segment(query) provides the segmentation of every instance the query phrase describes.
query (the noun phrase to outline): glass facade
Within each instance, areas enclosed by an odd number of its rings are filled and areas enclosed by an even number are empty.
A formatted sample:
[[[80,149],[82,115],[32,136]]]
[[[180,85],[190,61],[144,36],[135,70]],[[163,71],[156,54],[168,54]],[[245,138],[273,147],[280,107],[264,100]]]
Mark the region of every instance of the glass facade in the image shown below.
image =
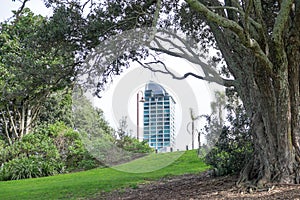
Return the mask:
[[[174,148],[175,144],[175,102],[173,98],[166,91],[162,86],[154,82],[150,82],[146,85],[144,95],[145,93],[144,114],[144,134],[143,139],[148,142],[149,146],[156,149],[160,151],[165,151],[169,148]]]

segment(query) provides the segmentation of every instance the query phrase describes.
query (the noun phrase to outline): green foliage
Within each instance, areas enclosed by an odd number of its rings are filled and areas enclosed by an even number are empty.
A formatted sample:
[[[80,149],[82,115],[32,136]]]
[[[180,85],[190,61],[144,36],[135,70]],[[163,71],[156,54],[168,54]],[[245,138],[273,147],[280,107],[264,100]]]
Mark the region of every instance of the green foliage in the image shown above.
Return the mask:
[[[97,167],[99,167],[99,163],[96,159],[89,155],[87,155],[87,158],[79,161],[78,160],[76,169],[73,170],[76,171],[79,169],[80,170],[88,170],[93,169]]]
[[[122,122],[122,127],[117,130],[118,138],[116,135],[112,135],[115,133],[105,120],[103,114],[101,110],[94,107],[88,98],[81,94],[81,90],[78,88],[74,90],[73,97],[73,104],[74,124],[75,128],[79,131],[81,138],[89,152],[102,163],[106,165],[111,165],[122,162],[130,160],[131,157],[137,157],[132,154],[139,153],[147,153],[153,151],[144,142],[140,143],[139,141],[128,136],[126,131],[127,125],[126,118],[122,119],[120,123]]]
[[[146,140],[141,142],[136,139],[129,136],[123,136],[125,137],[121,140],[123,141],[117,141],[122,143],[122,148],[127,151],[135,153],[149,153],[154,151],[154,149],[150,147],[149,146]]]
[[[45,28],[50,23],[44,18],[40,16],[36,16],[27,8],[25,8],[19,17],[11,23],[1,24],[0,45],[1,52],[0,55],[1,60],[0,64],[1,68],[6,74],[6,76],[1,76],[1,82],[6,83],[5,87],[1,90],[2,98],[7,101],[17,98],[15,103],[19,103],[27,99],[32,101],[39,97],[39,98],[44,97],[44,94],[61,89],[70,83],[70,78],[73,74],[71,66],[72,62],[72,52],[68,51],[64,48],[68,44],[61,42],[52,43],[48,39],[49,33],[45,33]]]
[[[16,142],[12,145],[6,147],[0,150],[0,162],[2,165],[0,168],[0,180],[9,180],[18,179],[39,177],[52,175],[64,172],[65,167],[61,159],[58,151],[56,147],[53,143],[53,140],[45,135],[41,134],[29,134],[24,136],[22,140]]]
[[[238,173],[244,166],[250,158],[253,152],[253,146],[252,139],[250,135],[249,124],[249,120],[246,115],[245,111],[243,107],[239,102],[238,98],[231,93],[229,96],[229,103],[227,104],[227,108],[228,114],[227,119],[230,123],[229,127],[223,126],[221,134],[216,144],[206,156],[205,158],[205,162],[210,165],[214,167],[216,175],[225,175],[234,173]]]
[[[132,130],[129,130],[128,127],[127,116],[123,116],[119,121],[119,125],[117,130],[115,134],[116,134],[116,143],[118,147],[123,149],[126,151],[133,153],[149,153],[154,151],[154,149],[150,148],[146,141],[141,141],[143,142],[138,141],[136,138],[132,137]]]
[[[24,8],[18,17],[9,22],[1,23],[0,32],[0,85],[1,89],[0,94],[0,121],[2,128],[0,134],[6,137],[10,144],[28,134],[35,125],[44,102],[50,94],[62,90],[71,85],[74,74],[74,56],[75,46],[64,36],[59,38],[52,26],[53,19],[47,19],[39,15],[34,15],[28,8]],[[57,29],[64,29],[65,27],[56,26]]]
[[[206,163],[214,167],[216,175],[220,176],[234,173],[238,173],[244,166],[252,154],[253,150],[252,142],[251,142],[250,138],[245,135],[241,135],[237,136],[232,133],[231,134],[229,129],[224,129],[215,147],[212,148],[210,152],[206,155],[205,160]]]
[[[64,123],[70,127],[73,127],[72,110],[72,97],[69,91],[67,90],[61,90],[63,91],[58,91],[50,95],[45,100],[42,104],[41,111],[39,116],[37,120],[37,125],[46,124],[53,124],[59,121]]]
[[[113,130],[109,125],[107,121],[105,120],[104,115],[102,110],[94,107],[88,98],[81,94],[81,89],[78,88],[73,90],[73,110],[74,128],[84,135],[82,136],[85,137],[85,135],[89,138],[99,138],[109,136],[113,141]]]
[[[132,131],[133,130],[129,130],[128,127],[127,116],[121,116],[123,117],[119,120],[119,124],[117,130],[115,132],[116,138],[117,136],[120,141],[122,141],[123,140],[125,136],[131,135]]]
[[[79,133],[68,127],[63,122],[59,122],[49,125],[44,125],[39,127],[32,133],[25,135],[22,139],[17,141],[12,145],[8,145],[0,150],[0,162],[2,165],[0,168],[0,180],[7,180],[29,178],[48,176],[71,171],[75,171],[89,169],[99,166],[99,162],[89,154],[79,136]]]
[[[2,149],[6,147],[7,145],[7,144],[4,139],[3,140],[0,136],[0,149]]]
[[[0,176],[1,180],[16,180],[30,178],[34,178],[38,177],[49,176],[57,174],[62,173],[64,169],[64,167],[63,163],[58,161],[55,159],[50,159],[44,160],[46,159],[41,156],[37,155],[36,156],[22,157],[18,157],[13,159],[6,163],[5,164],[0,170]]]
[[[4,149],[1,149],[0,158],[0,162],[3,163],[7,161],[11,160],[17,157],[28,157],[36,155],[38,155],[45,158],[46,159],[51,158],[55,159],[59,159],[59,153],[56,148],[57,147],[53,144],[53,140],[45,135],[41,134],[28,134],[21,140],[14,143],[13,145],[5,147]]]
[[[42,127],[36,131],[37,134],[46,133],[48,137],[52,138],[57,150],[58,150],[60,157],[62,161],[65,165],[68,171],[73,171],[89,169],[99,166],[99,162],[89,154],[89,153],[86,149],[78,131],[73,130],[72,128],[68,127],[62,122],[56,122],[55,124],[51,124],[45,127]]]

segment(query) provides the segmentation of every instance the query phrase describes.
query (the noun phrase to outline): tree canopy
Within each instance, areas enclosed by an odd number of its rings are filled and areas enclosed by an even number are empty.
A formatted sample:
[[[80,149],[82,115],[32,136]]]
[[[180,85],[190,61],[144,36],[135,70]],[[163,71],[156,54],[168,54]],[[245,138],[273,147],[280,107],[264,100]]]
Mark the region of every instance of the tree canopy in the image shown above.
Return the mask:
[[[1,116],[2,132],[10,142],[27,134],[32,126],[40,111],[42,104],[51,93],[67,88],[71,83],[74,76],[74,55],[72,45],[58,35],[56,30],[52,27],[51,21],[46,20],[44,17],[34,15],[29,9],[25,8],[14,21],[1,24],[0,43],[1,52],[0,57],[1,75],[0,79],[1,85]]]

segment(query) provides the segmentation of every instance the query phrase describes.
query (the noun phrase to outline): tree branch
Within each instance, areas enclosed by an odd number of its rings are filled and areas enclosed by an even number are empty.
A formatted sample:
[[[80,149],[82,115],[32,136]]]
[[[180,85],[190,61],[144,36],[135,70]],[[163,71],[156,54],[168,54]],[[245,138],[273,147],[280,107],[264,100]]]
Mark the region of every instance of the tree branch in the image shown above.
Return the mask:
[[[227,28],[235,33],[239,38],[242,44],[246,47],[250,48],[260,60],[265,64],[263,66],[271,75],[273,70],[273,65],[265,53],[261,48],[257,41],[253,38],[247,38],[244,31],[245,31],[239,24],[233,21],[219,15],[210,10],[204,5],[197,0],[186,0],[186,1],[192,8],[200,13],[201,13],[211,22],[213,22],[220,26],[224,28]]]
[[[186,1],[192,8],[200,13],[204,14],[209,21],[216,23],[221,26],[225,28],[228,28],[238,35],[241,40],[244,41],[245,41],[245,37],[243,28],[240,25],[234,21],[228,19],[217,14],[210,10],[204,5],[197,0],[186,0]]]
[[[156,9],[154,15],[152,26],[152,35],[150,35],[150,39],[149,42],[151,42],[154,38],[157,32],[157,25],[159,18],[159,13],[161,9],[161,0],[157,0],[157,4]]]
[[[249,29],[250,31],[249,19],[250,11],[252,10],[253,4],[253,0],[249,0],[248,3],[248,5],[247,5],[244,17],[244,30],[247,40],[251,39],[250,38],[250,34]]]
[[[191,46],[190,44],[195,45],[193,43],[195,42],[191,41],[190,42],[190,43],[186,40],[182,39],[182,37],[178,36],[178,35],[171,32],[167,32],[162,30],[161,33],[166,34],[167,34],[167,37],[162,37],[158,36],[153,40],[157,43],[155,43],[158,47],[159,48],[151,47],[149,49],[159,52],[165,53],[169,55],[181,58],[183,58],[192,63],[199,65],[202,69],[206,77],[208,77],[212,75],[215,77],[219,76],[215,70],[210,66],[203,62],[198,58],[202,56],[204,59],[204,56],[200,54],[195,53],[195,51]],[[171,45],[169,46],[163,45],[156,39],[158,39],[164,42],[166,42]],[[178,42],[180,42],[182,46],[179,45]],[[172,51],[173,48],[175,51]]]
[[[260,30],[259,28],[259,33],[263,39],[263,42],[265,46],[265,53],[268,57],[269,55],[269,46],[267,40],[268,42],[266,34],[267,31],[265,26],[263,22],[263,16],[262,18],[263,13],[261,4],[261,0],[254,0],[253,5],[254,3],[254,8],[255,12],[258,17],[258,23],[262,24],[262,28]]]
[[[278,48],[282,48],[283,40],[283,33],[286,26],[293,3],[293,0],[285,0],[281,2],[281,8],[277,17],[274,24],[272,37],[274,41],[274,42]]]
[[[13,129],[13,133],[15,134],[16,138],[19,138],[19,134],[18,134],[16,126],[14,122],[14,120],[12,116],[8,107],[7,105],[6,109],[9,117],[9,119],[11,123],[11,125]]]
[[[187,77],[191,76],[198,79],[216,83],[223,86],[228,87],[234,86],[234,80],[222,79],[224,78],[219,77],[215,78],[217,77],[208,76],[208,77],[195,74],[195,73],[190,72],[186,73],[182,76],[178,76],[167,68],[167,66],[163,62],[158,60],[153,62],[143,63],[137,60],[138,63],[143,67],[153,72],[157,72],[171,75],[173,79],[180,80],[186,79]],[[162,65],[164,70],[158,69],[153,68],[152,64],[158,64]]]
[[[11,146],[12,144],[12,140],[9,134],[8,127],[8,122],[4,114],[4,112],[2,109],[1,114],[2,112],[2,117],[4,121],[5,125],[5,133],[8,141]]]
[[[20,14],[23,10],[25,8],[26,4],[29,0],[24,0],[22,3],[21,7],[16,11],[15,16],[17,20],[16,21],[18,20]]]
[[[229,6],[211,6],[208,8],[213,9],[223,9],[236,11],[236,12],[241,14],[241,16],[245,18],[245,13],[244,11],[239,9],[240,8]],[[247,17],[248,19],[251,23],[252,24],[258,29],[261,29],[262,27],[262,25],[254,20],[254,19],[249,16]]]

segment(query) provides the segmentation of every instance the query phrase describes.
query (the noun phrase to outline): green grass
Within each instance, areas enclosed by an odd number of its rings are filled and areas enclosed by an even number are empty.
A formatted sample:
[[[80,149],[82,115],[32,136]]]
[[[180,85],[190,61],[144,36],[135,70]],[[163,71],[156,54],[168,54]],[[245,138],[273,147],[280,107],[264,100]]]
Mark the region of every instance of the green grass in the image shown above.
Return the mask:
[[[129,188],[127,187],[136,188],[138,184],[144,183],[165,177],[184,174],[198,173],[204,171],[209,168],[209,167],[199,160],[196,154],[196,151],[188,151],[184,153],[179,152],[160,154],[152,154],[146,157],[112,168],[101,168],[82,172],[60,175],[49,177],[14,181],[0,182],[0,199],[53,199],[84,199],[98,195],[102,192],[107,192],[116,189]],[[163,161],[166,163],[171,163],[171,164],[161,169],[160,163]],[[158,170],[153,171],[154,168],[149,168],[149,165],[156,165]],[[136,172],[148,171],[150,172],[138,173]]]
[[[120,165],[113,167],[115,169],[126,172],[135,173],[142,173],[156,171],[163,168],[167,167],[179,158],[185,153],[181,151],[182,152],[177,152],[161,154],[151,154],[147,156],[135,160],[131,162]]]

